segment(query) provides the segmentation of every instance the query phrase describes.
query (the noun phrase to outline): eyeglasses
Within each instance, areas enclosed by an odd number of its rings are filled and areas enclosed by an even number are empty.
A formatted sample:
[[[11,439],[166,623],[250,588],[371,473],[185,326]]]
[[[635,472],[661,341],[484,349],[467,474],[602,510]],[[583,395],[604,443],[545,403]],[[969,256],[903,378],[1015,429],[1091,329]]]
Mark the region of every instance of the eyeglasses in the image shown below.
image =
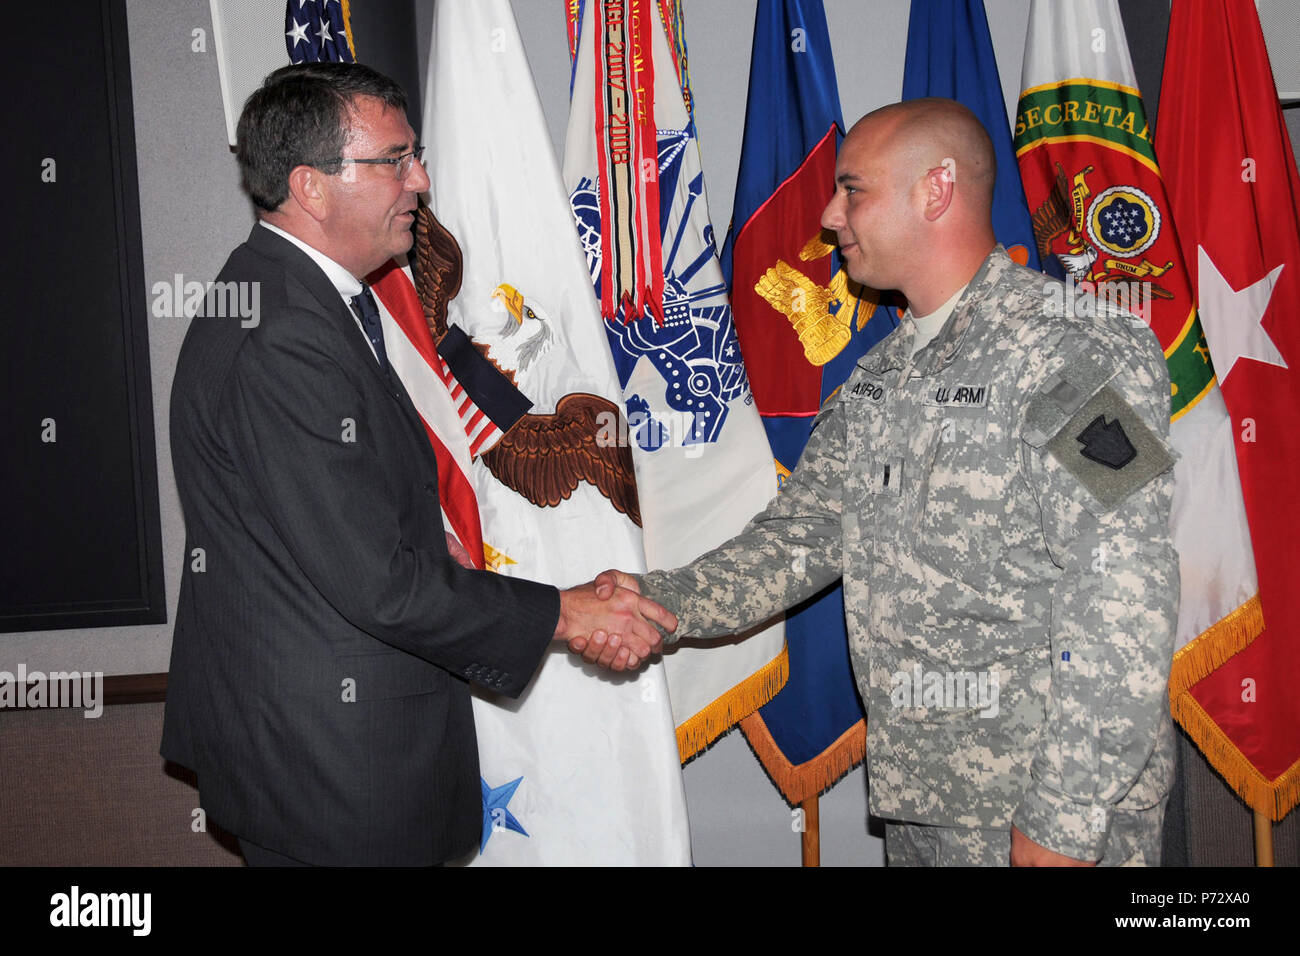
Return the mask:
[[[406,180],[416,162],[421,162],[426,147],[418,146],[415,150],[393,158],[341,158],[335,161],[342,164],[389,165],[394,167],[396,179],[400,181]]]

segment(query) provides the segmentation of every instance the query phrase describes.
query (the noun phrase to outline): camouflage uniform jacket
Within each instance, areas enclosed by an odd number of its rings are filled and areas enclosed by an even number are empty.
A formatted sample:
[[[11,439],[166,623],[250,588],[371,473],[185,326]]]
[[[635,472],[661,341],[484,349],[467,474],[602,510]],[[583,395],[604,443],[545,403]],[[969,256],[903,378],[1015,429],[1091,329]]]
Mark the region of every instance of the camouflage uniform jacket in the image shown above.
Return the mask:
[[[1162,351],[1146,324],[1125,316],[1079,317],[1063,303],[1062,284],[1015,264],[999,245],[986,259],[936,338],[910,360],[914,324],[909,319],[867,356],[822,410],[800,463],[781,493],[737,537],[682,569],[645,575],[642,591],[679,614],[677,637],[722,635],[761,621],[842,577],[851,657],[868,718],[869,803],[877,816],[945,826],[1017,828],[1049,849],[1084,860],[1102,857],[1113,813],[1158,807],[1171,784],[1173,739],[1166,692],[1180,579],[1169,530],[1173,457],[1167,446],[1170,385]]]

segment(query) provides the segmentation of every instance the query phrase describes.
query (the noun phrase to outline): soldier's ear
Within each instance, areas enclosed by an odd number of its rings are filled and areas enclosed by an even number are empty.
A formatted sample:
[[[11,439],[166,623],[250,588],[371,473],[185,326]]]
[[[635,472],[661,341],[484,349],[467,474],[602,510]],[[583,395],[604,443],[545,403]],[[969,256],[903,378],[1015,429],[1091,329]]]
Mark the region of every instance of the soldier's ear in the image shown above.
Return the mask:
[[[932,168],[927,171],[923,180],[924,198],[923,215],[929,221],[936,221],[943,216],[953,202],[956,186],[956,166],[952,160],[946,160],[940,165]]]
[[[325,175],[317,168],[305,165],[300,165],[291,170],[288,179],[290,201],[298,205],[310,216],[318,222],[323,221],[328,213],[329,203],[329,184]]]

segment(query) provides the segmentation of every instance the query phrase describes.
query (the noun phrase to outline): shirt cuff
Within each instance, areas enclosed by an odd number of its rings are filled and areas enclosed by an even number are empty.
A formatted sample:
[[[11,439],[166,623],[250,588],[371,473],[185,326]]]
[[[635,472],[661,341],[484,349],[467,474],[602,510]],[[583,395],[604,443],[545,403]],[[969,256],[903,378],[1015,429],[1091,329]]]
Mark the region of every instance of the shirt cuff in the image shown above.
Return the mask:
[[[675,614],[679,620],[678,626],[675,632],[668,632],[658,625],[652,622],[662,637],[665,645],[675,644],[680,637],[687,633],[684,627],[685,622],[677,608],[673,607],[673,600],[674,594],[670,591],[662,591],[655,585],[662,582],[662,572],[650,572],[640,575],[630,575],[636,580],[642,596],[654,601]]]

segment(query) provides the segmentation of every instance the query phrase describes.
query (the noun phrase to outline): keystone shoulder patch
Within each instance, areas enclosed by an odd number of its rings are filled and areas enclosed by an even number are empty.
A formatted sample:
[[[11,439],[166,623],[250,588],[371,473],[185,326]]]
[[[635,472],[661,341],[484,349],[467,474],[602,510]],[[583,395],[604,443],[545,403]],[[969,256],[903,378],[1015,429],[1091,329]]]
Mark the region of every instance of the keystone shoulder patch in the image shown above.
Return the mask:
[[[1118,419],[1107,421],[1105,415],[1099,415],[1075,438],[1081,445],[1081,454],[1089,460],[1105,465],[1114,470],[1120,470],[1134,460],[1137,453]]]
[[[1149,428],[1116,390],[1106,385],[1075,412],[1046,444],[1046,449],[1095,496],[1105,510],[1109,511],[1130,494],[1172,466],[1175,460],[1163,441]]]

